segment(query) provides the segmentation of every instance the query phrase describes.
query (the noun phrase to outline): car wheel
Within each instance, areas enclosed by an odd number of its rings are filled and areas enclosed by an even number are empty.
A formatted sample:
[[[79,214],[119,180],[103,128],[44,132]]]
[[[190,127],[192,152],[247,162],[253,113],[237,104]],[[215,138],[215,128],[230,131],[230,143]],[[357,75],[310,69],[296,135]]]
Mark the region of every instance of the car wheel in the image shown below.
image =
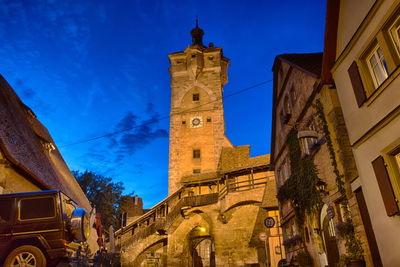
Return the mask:
[[[34,246],[29,245],[25,245],[16,248],[8,255],[4,263],[4,267],[45,267],[46,265],[46,259],[41,250],[38,248]]]

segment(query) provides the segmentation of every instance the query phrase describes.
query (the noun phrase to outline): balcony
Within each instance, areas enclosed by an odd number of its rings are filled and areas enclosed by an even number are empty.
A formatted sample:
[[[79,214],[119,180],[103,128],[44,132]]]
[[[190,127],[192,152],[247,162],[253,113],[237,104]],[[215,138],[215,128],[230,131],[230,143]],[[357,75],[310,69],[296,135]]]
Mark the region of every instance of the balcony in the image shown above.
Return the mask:
[[[227,180],[225,185],[223,185],[220,189],[219,194],[219,198],[221,199],[225,197],[228,193],[233,192],[237,192],[250,190],[260,188],[264,188],[266,183],[267,183],[268,177],[263,177],[259,178],[255,178],[247,180],[233,181],[230,179]]]

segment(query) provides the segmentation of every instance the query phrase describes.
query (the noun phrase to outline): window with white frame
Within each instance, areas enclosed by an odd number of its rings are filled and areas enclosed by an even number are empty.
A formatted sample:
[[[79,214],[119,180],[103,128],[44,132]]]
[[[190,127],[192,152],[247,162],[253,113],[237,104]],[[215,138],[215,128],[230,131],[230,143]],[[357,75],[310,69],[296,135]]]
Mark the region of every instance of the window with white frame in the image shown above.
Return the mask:
[[[394,23],[389,30],[390,34],[391,37],[396,47],[398,53],[400,56],[400,16]]]
[[[379,46],[376,46],[372,51],[368,58],[367,59],[367,63],[372,76],[375,87],[378,87],[386,80],[390,73],[389,72],[382,50]]]
[[[282,169],[278,168],[275,173],[276,181],[277,186],[280,187],[281,185],[281,170]]]
[[[398,151],[393,154],[393,156],[396,162],[398,170],[400,170],[400,148]]]
[[[281,182],[285,182],[289,177],[289,167],[288,162],[289,161],[285,160],[282,165],[282,173],[283,181]]]
[[[400,150],[400,146],[388,154],[390,161],[391,164],[389,165],[392,165],[393,173],[392,173],[394,177],[397,177],[397,184],[399,184],[400,186]]]
[[[292,104],[292,107],[294,107],[297,100],[297,97],[294,85],[293,84],[290,90],[290,96]]]
[[[396,10],[376,32],[373,39],[370,43],[365,43],[363,50],[359,58],[352,62],[348,69],[348,72],[354,92],[358,107],[360,107],[370,99],[374,100],[376,96],[386,88],[389,83],[384,84],[391,74],[396,72],[400,66],[400,5],[397,5]]]
[[[285,115],[291,114],[291,108],[290,104],[289,97],[287,94],[284,99],[284,107]]]

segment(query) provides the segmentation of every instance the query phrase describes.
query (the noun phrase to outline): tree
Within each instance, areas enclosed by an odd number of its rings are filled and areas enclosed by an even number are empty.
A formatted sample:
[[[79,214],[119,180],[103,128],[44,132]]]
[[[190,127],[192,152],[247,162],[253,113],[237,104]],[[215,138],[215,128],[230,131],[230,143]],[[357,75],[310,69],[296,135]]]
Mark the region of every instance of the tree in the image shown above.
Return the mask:
[[[118,225],[119,212],[120,212],[118,208],[121,200],[122,195],[122,191],[125,189],[122,182],[112,182],[112,179],[86,170],[85,172],[75,171],[71,171],[80,185],[83,191],[90,202],[95,205],[97,212],[101,214],[103,223],[103,226],[107,229],[112,224],[116,229]]]

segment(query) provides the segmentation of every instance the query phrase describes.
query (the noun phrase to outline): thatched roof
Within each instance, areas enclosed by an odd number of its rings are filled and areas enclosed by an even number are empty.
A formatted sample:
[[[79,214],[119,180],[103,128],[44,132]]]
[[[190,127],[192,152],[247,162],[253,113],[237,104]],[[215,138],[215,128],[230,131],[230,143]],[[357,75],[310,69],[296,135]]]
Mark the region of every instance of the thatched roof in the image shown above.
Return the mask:
[[[80,206],[90,210],[90,204],[68,167],[64,161],[48,131],[36,117],[32,110],[22,103],[20,99],[4,78],[0,74],[0,148],[4,155],[11,163],[24,177],[43,189],[50,189],[61,190],[75,200]]]

